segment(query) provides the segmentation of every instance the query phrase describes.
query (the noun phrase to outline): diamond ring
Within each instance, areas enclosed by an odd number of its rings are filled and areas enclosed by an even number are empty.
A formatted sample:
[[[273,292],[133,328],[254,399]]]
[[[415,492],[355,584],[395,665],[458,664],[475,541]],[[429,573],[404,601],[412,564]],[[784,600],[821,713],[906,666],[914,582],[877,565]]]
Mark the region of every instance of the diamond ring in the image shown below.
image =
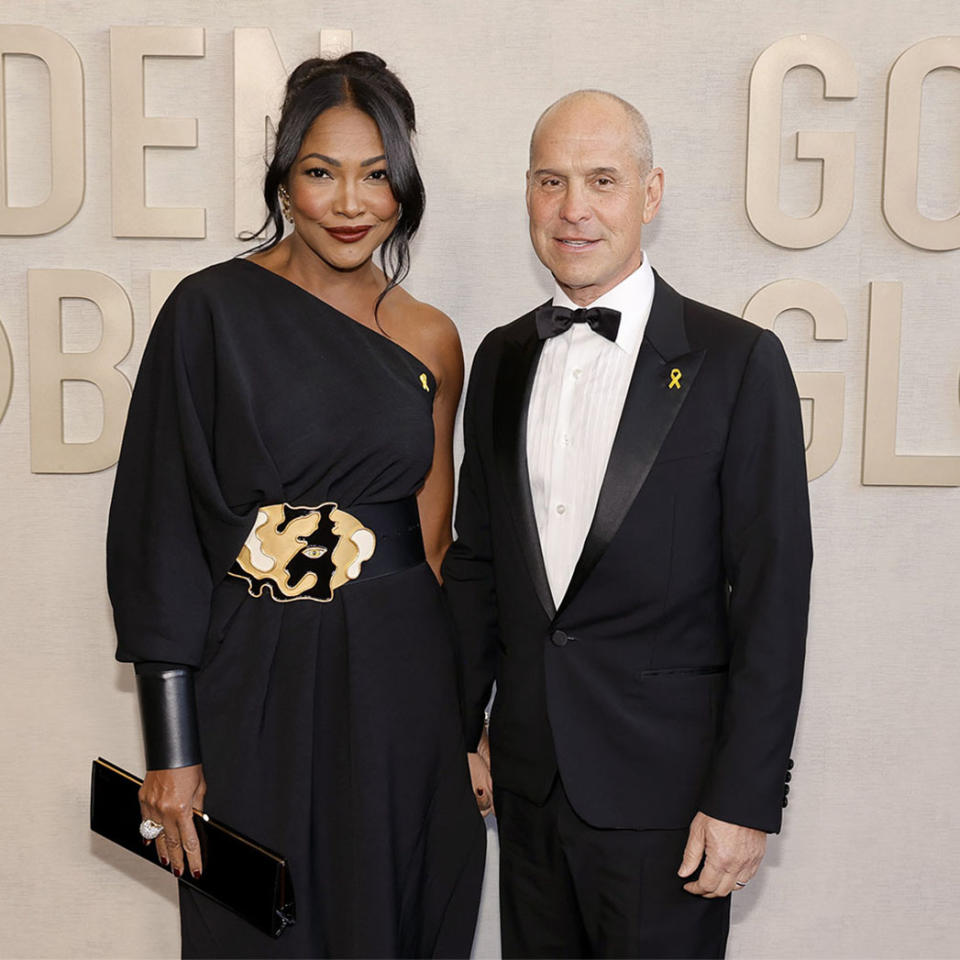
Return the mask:
[[[140,835],[146,840],[155,840],[163,831],[165,827],[149,818],[143,820],[140,825],[139,830]]]

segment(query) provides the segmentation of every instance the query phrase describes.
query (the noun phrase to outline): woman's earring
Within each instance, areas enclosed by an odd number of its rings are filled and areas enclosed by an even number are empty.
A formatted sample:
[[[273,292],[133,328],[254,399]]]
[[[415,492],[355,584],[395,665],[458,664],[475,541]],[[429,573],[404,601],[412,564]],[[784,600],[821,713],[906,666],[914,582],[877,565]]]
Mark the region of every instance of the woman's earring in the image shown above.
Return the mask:
[[[278,190],[278,194],[283,215],[286,220],[292,224],[294,221],[291,211],[291,203],[289,194],[285,186],[281,185]]]

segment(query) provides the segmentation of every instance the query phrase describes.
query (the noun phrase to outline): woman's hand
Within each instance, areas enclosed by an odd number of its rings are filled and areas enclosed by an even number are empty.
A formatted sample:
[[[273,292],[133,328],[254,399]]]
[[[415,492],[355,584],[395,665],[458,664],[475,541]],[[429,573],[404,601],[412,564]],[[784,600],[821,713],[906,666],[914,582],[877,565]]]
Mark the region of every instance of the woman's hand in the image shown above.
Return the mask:
[[[488,816],[491,812],[495,813],[493,802],[493,789],[490,768],[490,749],[487,731],[484,729],[476,752],[468,753],[468,762],[472,784],[478,807],[483,817]]]
[[[206,787],[201,763],[180,768],[148,771],[139,793],[142,817],[150,819],[163,826],[164,830],[156,839],[156,848],[161,864],[170,867],[176,877],[183,876],[185,853],[189,870],[196,879],[203,873],[199,840],[193,822],[193,810],[202,811]]]

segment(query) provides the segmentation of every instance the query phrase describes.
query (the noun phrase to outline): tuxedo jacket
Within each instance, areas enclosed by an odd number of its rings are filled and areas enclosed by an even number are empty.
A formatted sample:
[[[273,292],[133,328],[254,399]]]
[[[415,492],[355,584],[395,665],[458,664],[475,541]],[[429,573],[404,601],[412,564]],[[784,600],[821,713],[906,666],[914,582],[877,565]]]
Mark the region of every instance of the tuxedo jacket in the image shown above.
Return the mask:
[[[558,770],[573,808],[588,823],[599,828],[686,828],[698,810],[723,820],[771,832],[780,828],[789,756],[800,698],[812,555],[802,421],[795,382],[781,345],[773,333],[682,296],[656,276],[655,294],[590,529],[566,594],[556,607],[545,572],[531,495],[526,456],[527,408],[542,343],[537,336],[533,311],[487,335],[474,358],[464,413],[465,454],[460,474],[455,539],[443,565],[444,583],[456,630],[466,742],[477,743],[494,680],[497,684],[490,728],[494,784],[537,802],[545,800]]]

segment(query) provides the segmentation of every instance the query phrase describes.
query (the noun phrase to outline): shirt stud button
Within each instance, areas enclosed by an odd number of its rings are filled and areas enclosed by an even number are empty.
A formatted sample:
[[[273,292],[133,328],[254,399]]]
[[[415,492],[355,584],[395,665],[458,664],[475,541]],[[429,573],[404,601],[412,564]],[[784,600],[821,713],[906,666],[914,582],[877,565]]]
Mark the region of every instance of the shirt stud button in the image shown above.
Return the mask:
[[[558,504],[556,508],[556,512],[560,515],[565,514],[566,510],[566,506],[563,504]]]

